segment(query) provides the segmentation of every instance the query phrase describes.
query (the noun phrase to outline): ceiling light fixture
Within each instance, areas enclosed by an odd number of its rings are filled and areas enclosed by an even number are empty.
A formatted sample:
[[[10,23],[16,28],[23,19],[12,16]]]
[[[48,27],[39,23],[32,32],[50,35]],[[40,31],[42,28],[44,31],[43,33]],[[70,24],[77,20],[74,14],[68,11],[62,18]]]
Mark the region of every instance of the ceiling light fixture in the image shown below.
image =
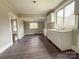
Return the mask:
[[[36,3],[36,1],[33,1],[33,3]]]

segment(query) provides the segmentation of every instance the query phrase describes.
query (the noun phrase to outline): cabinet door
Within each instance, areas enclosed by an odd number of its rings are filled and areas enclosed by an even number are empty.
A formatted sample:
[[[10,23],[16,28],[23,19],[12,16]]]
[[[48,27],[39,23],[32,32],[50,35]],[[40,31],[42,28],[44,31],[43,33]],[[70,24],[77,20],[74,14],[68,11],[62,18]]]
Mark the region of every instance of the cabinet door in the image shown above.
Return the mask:
[[[47,23],[50,23],[51,21],[51,15],[48,15],[47,18]]]
[[[79,0],[75,0],[75,14],[79,14]]]
[[[78,40],[77,42],[78,37],[77,39],[78,34],[77,30],[73,30],[73,37],[72,44],[73,46],[77,46]]]

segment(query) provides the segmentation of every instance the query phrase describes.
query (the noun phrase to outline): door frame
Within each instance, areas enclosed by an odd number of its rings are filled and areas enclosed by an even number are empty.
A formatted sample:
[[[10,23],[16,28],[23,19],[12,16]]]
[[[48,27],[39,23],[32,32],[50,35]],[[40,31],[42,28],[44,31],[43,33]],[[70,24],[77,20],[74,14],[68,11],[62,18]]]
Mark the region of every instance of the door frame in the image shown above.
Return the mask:
[[[17,18],[13,13],[9,12],[8,11],[9,16],[9,20],[10,26],[10,30],[12,41],[14,44],[15,42],[13,40],[13,34],[12,36],[13,33],[11,21],[16,20],[16,24],[17,30],[17,41],[18,39],[18,27]],[[16,41],[16,40],[15,39],[15,41]]]

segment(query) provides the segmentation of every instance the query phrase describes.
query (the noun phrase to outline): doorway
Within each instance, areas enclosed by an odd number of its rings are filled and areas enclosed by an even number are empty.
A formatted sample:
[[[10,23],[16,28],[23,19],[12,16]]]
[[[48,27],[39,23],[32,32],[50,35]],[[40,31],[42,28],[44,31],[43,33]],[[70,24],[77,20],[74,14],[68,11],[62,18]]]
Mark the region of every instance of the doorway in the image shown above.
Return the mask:
[[[17,28],[17,20],[16,19],[12,19],[11,22],[12,34],[13,43],[15,43],[17,41],[18,37],[17,31],[18,33]]]

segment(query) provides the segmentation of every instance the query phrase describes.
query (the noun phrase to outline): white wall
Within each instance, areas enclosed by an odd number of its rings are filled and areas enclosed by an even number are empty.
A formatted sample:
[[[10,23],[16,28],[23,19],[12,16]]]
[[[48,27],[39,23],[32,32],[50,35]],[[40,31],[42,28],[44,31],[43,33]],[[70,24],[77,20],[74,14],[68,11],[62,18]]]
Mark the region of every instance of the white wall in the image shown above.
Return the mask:
[[[0,0],[0,53],[1,53],[12,44],[12,34],[11,36],[12,32],[11,34],[11,29],[9,17],[8,11],[9,11],[8,7],[1,1],[3,0]]]
[[[30,34],[39,34],[43,33],[44,26],[44,22],[34,22],[38,24],[38,28],[36,29],[30,29],[29,26],[30,28],[29,23],[34,23],[32,22],[24,22],[24,28],[25,32],[24,30],[25,35]]]
[[[0,0],[0,54],[13,44],[12,36],[11,23],[11,19],[9,17],[9,12],[16,16],[18,18],[14,9],[15,8],[10,7],[10,5],[4,0]],[[23,27],[23,22],[21,20],[17,19],[18,25],[18,34],[19,40],[22,36],[23,38],[23,30],[24,32]]]
[[[25,21],[25,25],[24,23],[25,27],[24,33],[27,34],[42,33],[44,28],[43,29],[44,26],[43,25],[45,24],[41,24],[42,23],[46,20],[46,15],[36,14],[32,15],[34,14],[19,14],[19,19]],[[30,22],[34,22],[41,23],[39,24],[39,29],[34,30],[30,30],[29,27],[28,23]],[[41,27],[42,29],[40,29]],[[27,31],[26,32],[26,30],[27,30]]]
[[[19,17],[17,21],[18,25],[18,39],[21,39],[24,35],[24,24],[23,20],[20,20]]]
[[[40,15],[36,14],[35,15],[29,14],[21,14],[23,15],[19,15],[19,19],[29,22],[30,21],[31,22],[35,21],[33,22],[38,21],[36,22],[40,21],[38,22],[42,21],[45,21],[46,19],[46,15],[42,15],[38,14]]]

